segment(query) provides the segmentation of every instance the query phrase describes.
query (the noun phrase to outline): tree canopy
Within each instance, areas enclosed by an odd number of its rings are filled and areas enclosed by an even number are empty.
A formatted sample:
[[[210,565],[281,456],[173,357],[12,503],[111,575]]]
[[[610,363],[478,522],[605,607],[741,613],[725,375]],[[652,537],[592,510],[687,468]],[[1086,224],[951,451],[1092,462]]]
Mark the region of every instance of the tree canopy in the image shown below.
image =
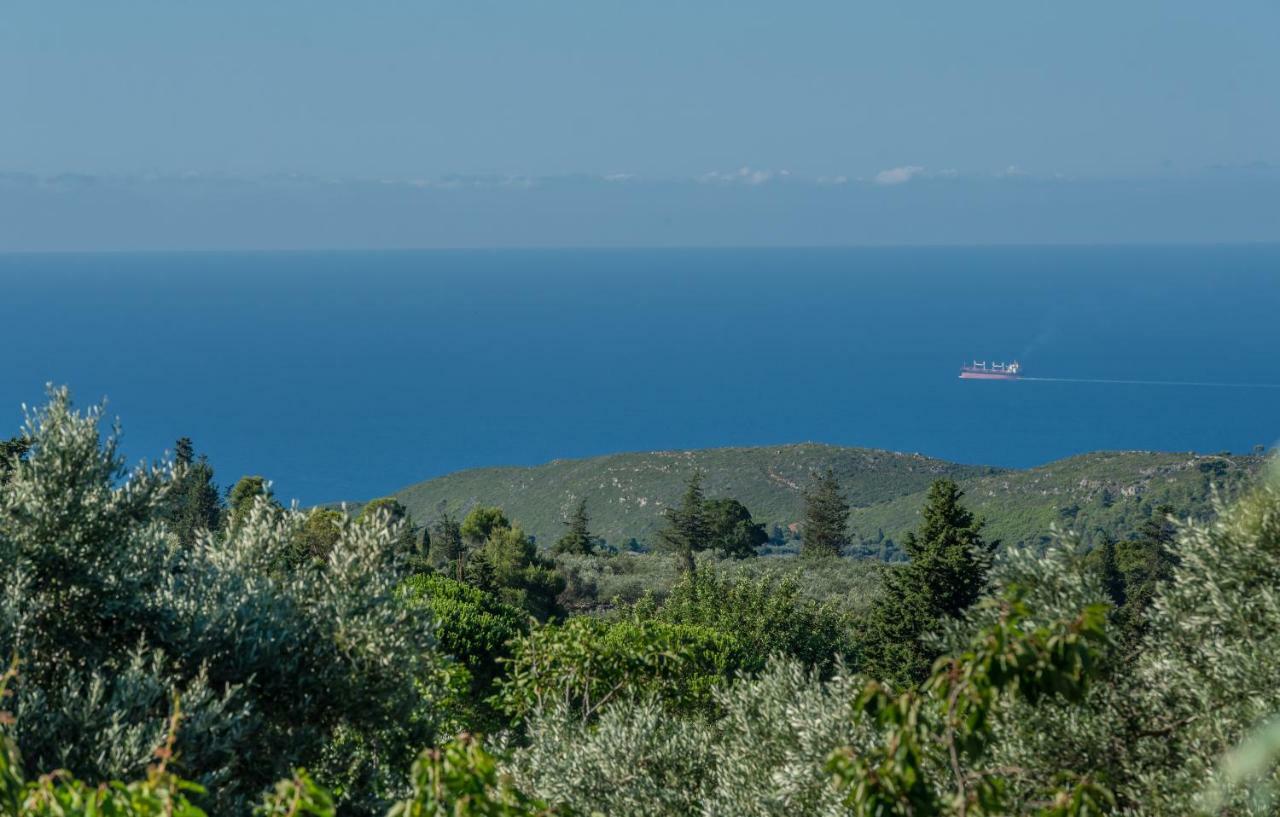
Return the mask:
[[[875,677],[898,682],[918,682],[925,677],[938,651],[924,642],[924,637],[935,631],[942,619],[959,617],[984,593],[987,573],[991,565],[992,549],[980,536],[981,523],[961,504],[963,493],[953,481],[944,479],[932,483],[918,530],[907,535],[903,544],[910,561],[886,574],[883,593],[875,604],[868,625],[864,650],[869,672]]]
[[[805,494],[804,517],[802,528],[802,555],[819,558],[839,556],[849,543],[847,530],[850,508],[841,491],[840,484],[831,468],[817,475]]]
[[[563,554],[592,555],[596,549],[596,539],[590,534],[586,498],[579,499],[567,522],[567,529],[565,533],[553,546],[553,554]]]
[[[763,525],[754,521],[749,510],[738,500],[731,498],[713,498],[705,501],[704,506],[708,529],[709,547],[723,557],[746,558],[757,556],[757,548],[766,543],[769,538]]]
[[[705,499],[702,487],[703,473],[695,470],[689,477],[679,505],[668,509],[665,513],[665,526],[658,532],[658,541],[663,549],[675,555],[681,570],[691,572],[696,567],[695,554],[708,548],[710,544],[710,528],[705,506]]]

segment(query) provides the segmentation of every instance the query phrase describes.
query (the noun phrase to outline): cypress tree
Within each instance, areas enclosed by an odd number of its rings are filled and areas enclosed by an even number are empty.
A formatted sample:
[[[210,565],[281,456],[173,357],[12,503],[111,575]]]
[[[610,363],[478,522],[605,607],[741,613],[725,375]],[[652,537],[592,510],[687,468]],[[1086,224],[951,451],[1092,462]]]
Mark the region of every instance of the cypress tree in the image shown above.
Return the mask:
[[[552,552],[556,554],[567,554],[590,555],[595,551],[595,539],[589,531],[589,518],[585,497],[579,501],[567,522],[568,530],[554,545]]]
[[[960,503],[963,493],[953,480],[938,480],[930,487],[918,531],[906,534],[903,545],[910,562],[886,574],[884,591],[871,610],[864,649],[868,672],[878,678],[909,685],[923,680],[937,654],[922,639],[944,619],[958,617],[979,598],[984,590],[993,550],[980,536],[981,523]]]
[[[805,494],[805,503],[801,554],[806,557],[825,557],[838,556],[849,543],[847,524],[850,509],[841,492],[839,483],[832,469],[828,468],[825,473],[820,473],[813,484]]]
[[[679,506],[665,511],[666,525],[658,534],[659,546],[675,555],[682,571],[691,572],[695,567],[695,553],[708,548],[710,533],[705,506],[705,500],[701,485],[703,476],[701,470],[695,470],[686,484],[686,489]]]

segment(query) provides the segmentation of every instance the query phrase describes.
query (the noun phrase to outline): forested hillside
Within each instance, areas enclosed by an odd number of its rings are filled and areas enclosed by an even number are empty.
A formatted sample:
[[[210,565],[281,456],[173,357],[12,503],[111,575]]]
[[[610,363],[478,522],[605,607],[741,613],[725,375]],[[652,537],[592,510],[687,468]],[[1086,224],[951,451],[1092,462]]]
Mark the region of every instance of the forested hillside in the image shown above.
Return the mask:
[[[914,528],[929,483],[942,476],[954,479],[965,489],[975,510],[987,520],[989,536],[1010,545],[1042,545],[1049,540],[1051,525],[1077,530],[1088,538],[1101,531],[1121,540],[1133,534],[1158,506],[1167,503],[1186,515],[1201,517],[1208,512],[1214,483],[1229,490],[1257,472],[1263,459],[1255,455],[1119,452],[1085,454],[1025,470],[963,465],[913,454],[813,444],[620,454],[586,459],[560,460],[530,468],[510,467],[466,470],[404,488],[394,495],[419,520],[434,520],[444,512],[461,517],[477,504],[498,505],[508,510],[542,544],[559,538],[570,510],[583,498],[588,502],[596,534],[620,549],[632,539],[647,547],[662,524],[662,513],[676,501],[689,474],[701,468],[707,496],[729,496],[743,502],[779,545],[795,537],[802,513],[803,491],[816,473],[832,468],[852,509],[850,520],[851,539],[861,554],[897,559],[903,532]]]

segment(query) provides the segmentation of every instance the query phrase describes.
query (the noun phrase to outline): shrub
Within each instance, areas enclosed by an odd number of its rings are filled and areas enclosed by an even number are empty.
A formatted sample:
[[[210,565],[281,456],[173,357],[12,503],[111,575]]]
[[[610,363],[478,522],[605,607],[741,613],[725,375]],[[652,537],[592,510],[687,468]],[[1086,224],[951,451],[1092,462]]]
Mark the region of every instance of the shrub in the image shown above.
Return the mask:
[[[590,721],[605,705],[623,698],[653,696],[674,712],[700,712],[710,708],[712,689],[742,671],[756,670],[764,663],[731,636],[706,627],[631,620],[612,622],[585,617],[539,627],[515,642],[507,676],[501,681],[500,706],[517,720],[554,706],[564,706],[583,721]]]
[[[795,576],[730,580],[717,573],[711,565],[703,565],[683,578],[672,590],[660,607],[648,614],[658,620],[675,624],[703,626],[731,635],[750,653],[758,656],[783,655],[796,658],[808,665],[830,671],[837,660],[850,658],[852,654],[849,618],[829,604],[822,604],[800,596],[799,583]]]
[[[405,759],[433,739],[450,702],[429,620],[395,601],[394,566],[387,563],[396,531],[344,523],[328,560],[284,569],[305,518],[258,497],[224,537],[200,536],[190,548],[179,548],[156,514],[170,485],[169,475],[155,468],[124,471],[114,434],[103,443],[98,434],[99,412],[78,413],[64,390],[52,392],[49,405],[28,417],[29,459],[18,463],[0,495],[0,654],[22,656],[22,675],[14,698],[15,731],[27,770],[61,768],[91,783],[143,775],[166,730],[170,696],[177,691],[188,713],[177,746],[190,779],[212,791],[208,804],[214,814],[244,814],[249,800],[297,764],[310,766],[340,790],[352,813],[367,812],[402,783]]]
[[[852,706],[862,681],[841,671],[825,683],[795,660],[774,661],[756,676],[741,679],[714,692],[716,718],[674,717],[659,700],[630,697],[604,709],[594,723],[583,723],[576,712],[558,706],[533,716],[527,727],[528,746],[516,752],[510,763],[522,788],[579,813],[659,817],[700,814],[739,817],[787,817],[843,814],[840,798],[824,765],[829,754],[844,744],[871,741],[870,732]]]
[[[405,579],[401,591],[411,609],[425,610],[436,624],[435,634],[442,650],[460,661],[468,673],[475,726],[488,727],[497,725],[497,713],[486,703],[502,670],[500,662],[510,655],[510,642],[529,631],[530,615],[470,585],[436,574],[418,574]]]

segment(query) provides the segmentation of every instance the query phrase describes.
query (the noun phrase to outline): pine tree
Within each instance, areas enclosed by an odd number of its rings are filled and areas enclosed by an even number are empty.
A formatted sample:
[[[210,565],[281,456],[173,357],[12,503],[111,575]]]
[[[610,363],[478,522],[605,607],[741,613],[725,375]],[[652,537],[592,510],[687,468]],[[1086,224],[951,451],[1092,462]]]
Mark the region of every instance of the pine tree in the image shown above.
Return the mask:
[[[500,508],[480,508],[473,510],[459,529],[463,540],[473,539],[483,532],[486,536],[484,542],[468,552],[462,574],[466,582],[495,595],[506,603],[523,608],[542,621],[558,616],[562,611],[556,599],[565,587],[565,580],[556,569],[555,563],[542,556],[533,540],[517,525],[512,525]]]
[[[557,541],[552,550],[554,554],[567,554],[590,555],[594,553],[596,541],[589,531],[589,517],[584,496],[577,504],[567,523],[568,529],[564,535]]]
[[[920,682],[927,674],[936,653],[922,641],[945,617],[958,617],[977,600],[984,590],[993,550],[980,536],[981,523],[960,503],[963,493],[953,480],[937,480],[930,487],[918,531],[906,535],[903,545],[910,562],[886,574],[884,591],[871,610],[864,645],[867,672],[877,678],[908,684]]]
[[[201,455],[199,459],[189,468],[183,482],[181,498],[182,505],[175,521],[175,527],[180,543],[184,546],[193,545],[199,532],[218,530],[222,515],[222,499],[214,478],[214,472],[205,456]]]
[[[665,515],[667,524],[657,535],[662,548],[675,554],[682,571],[691,572],[696,567],[695,554],[707,548],[710,543],[710,534],[705,505],[705,500],[701,485],[703,476],[701,470],[695,470],[689,479],[680,506],[668,509]]]
[[[194,461],[194,446],[192,440],[185,436],[177,440],[175,447],[175,463],[180,466],[190,466]]]
[[[443,569],[459,581],[463,581],[466,551],[460,524],[445,511],[434,527],[434,531],[430,537],[430,561],[432,565]]]
[[[175,443],[175,478],[170,488],[162,515],[182,546],[189,547],[194,544],[197,534],[203,530],[217,530],[221,519],[222,511],[222,499],[214,480],[214,472],[205,455],[196,459],[194,446],[190,438],[182,437]]]
[[[801,554],[806,557],[827,557],[838,556],[849,543],[847,525],[850,509],[841,492],[840,486],[833,470],[829,468],[825,473],[820,474],[805,495],[805,504]]]
[[[1170,581],[1178,562],[1171,550],[1176,535],[1172,520],[1173,506],[1161,503],[1141,526],[1136,539],[1104,544],[1101,554],[1103,577],[1114,605],[1112,616],[1117,640],[1123,649],[1131,653],[1141,648],[1141,642],[1148,629],[1149,609],[1160,583]]]

